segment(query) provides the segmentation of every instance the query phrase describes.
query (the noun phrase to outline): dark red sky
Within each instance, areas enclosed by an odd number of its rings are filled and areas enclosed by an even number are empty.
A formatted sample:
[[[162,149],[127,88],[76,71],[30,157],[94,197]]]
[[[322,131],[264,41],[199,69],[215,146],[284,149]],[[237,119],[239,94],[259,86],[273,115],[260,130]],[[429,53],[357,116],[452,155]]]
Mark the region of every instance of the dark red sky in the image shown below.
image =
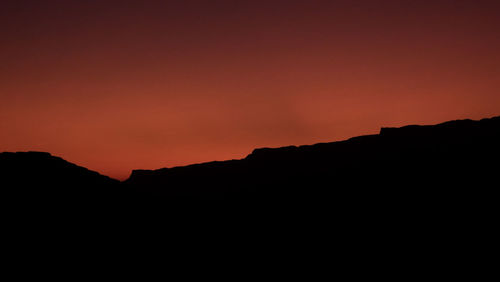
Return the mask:
[[[200,162],[245,157],[254,147],[308,144],[338,140],[362,134],[376,133],[381,126],[396,126],[414,123],[424,124],[462,118],[478,119],[500,114],[500,1],[378,1],[374,0],[360,1],[256,1],[122,1],[42,1],[2,0],[0,7],[0,151],[47,151],[83,166],[120,179],[126,178],[133,168],[156,168]]]

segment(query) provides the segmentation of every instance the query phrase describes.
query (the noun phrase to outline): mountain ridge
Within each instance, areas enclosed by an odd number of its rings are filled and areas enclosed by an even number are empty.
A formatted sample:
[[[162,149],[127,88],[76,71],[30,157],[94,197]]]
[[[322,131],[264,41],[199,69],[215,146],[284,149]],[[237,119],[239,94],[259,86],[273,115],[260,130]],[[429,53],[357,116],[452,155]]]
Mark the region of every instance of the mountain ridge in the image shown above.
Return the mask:
[[[239,159],[235,159],[215,161],[204,162],[185,165],[180,166],[166,167],[155,169],[134,169],[128,179],[124,180],[125,183],[127,181],[132,177],[150,172],[163,172],[171,169],[175,169],[200,166],[227,162],[244,160],[249,158],[253,158],[254,156],[269,153],[276,153],[282,151],[293,151],[308,148],[352,141],[385,135],[384,136],[392,135],[393,136],[399,133],[406,133],[410,131],[432,129],[450,125],[463,124],[473,125],[475,123],[482,123],[490,121],[496,121],[500,122],[500,116],[493,116],[495,117],[485,118],[479,120],[463,119],[452,120],[436,124],[422,125],[414,124],[397,127],[381,127],[381,128],[378,134],[370,134],[351,137],[347,139],[329,142],[321,142],[312,144],[296,145],[290,145],[279,147],[261,147],[253,149],[252,152],[243,158]]]
[[[16,199],[23,202],[42,203],[52,203],[67,200],[82,202],[93,202],[101,198],[112,198],[116,192],[120,183],[119,181],[109,177],[70,162],[46,152],[29,151],[25,152],[6,152],[0,153],[0,195],[7,199]]]
[[[477,183],[484,184],[493,178],[491,168],[486,165],[500,155],[497,144],[500,143],[500,116],[477,121],[469,120],[456,120],[433,125],[412,125],[395,128],[381,128],[379,134],[359,136],[340,141],[310,145],[290,146],[275,148],[258,148],[243,159],[203,163],[180,167],[136,171],[124,183],[131,187],[140,187],[141,191],[152,195],[172,197],[247,197],[251,195],[258,197],[281,197],[307,195],[331,196],[340,193],[350,193],[356,189],[362,189],[368,194],[374,192],[368,187],[384,185],[393,192],[401,192],[398,188],[405,185],[412,188],[441,189],[442,196],[449,192],[443,191],[451,185],[457,186],[466,183],[473,186],[477,177]],[[379,178],[389,172],[392,175],[380,183]],[[490,170],[488,175],[483,173]]]
[[[500,116],[475,121],[470,119],[449,121],[433,125],[409,125],[401,127],[382,127],[378,134],[357,136],[344,140],[306,145],[271,148],[256,148],[244,158],[221,161],[216,161],[152,170],[137,169],[132,171],[129,178],[121,182],[53,156],[44,152],[32,152],[0,153],[0,180],[3,184],[2,194],[35,195],[46,198],[80,198],[90,201],[100,198],[113,199],[126,197],[169,198],[223,199],[236,197],[253,199],[290,197],[295,198],[350,197],[361,191],[364,198],[370,195],[380,200],[382,194],[388,197],[433,194],[443,197],[453,192],[470,193],[466,190],[449,190],[462,185],[489,187],[491,183],[498,183],[494,172],[500,169],[495,160],[500,159]]]

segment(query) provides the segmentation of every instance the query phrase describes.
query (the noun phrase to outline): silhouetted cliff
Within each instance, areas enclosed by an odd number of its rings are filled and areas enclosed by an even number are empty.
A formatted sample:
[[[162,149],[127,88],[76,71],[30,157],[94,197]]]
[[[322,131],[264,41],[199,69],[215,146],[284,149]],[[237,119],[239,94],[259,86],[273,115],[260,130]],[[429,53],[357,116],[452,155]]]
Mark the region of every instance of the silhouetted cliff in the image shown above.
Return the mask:
[[[134,171],[131,176],[125,183],[128,187],[149,195],[169,197],[230,198],[304,198],[339,199],[353,196],[360,200],[379,200],[385,197],[394,198],[400,196],[404,198],[436,197],[436,199],[459,197],[478,189],[494,189],[499,186],[497,174],[500,167],[498,163],[500,155],[500,117],[478,121],[466,120],[453,121],[431,126],[407,126],[400,128],[382,128],[380,134],[357,137],[344,141],[303,146],[292,146],[274,149],[266,148],[255,150],[244,159],[200,164],[149,171]]]

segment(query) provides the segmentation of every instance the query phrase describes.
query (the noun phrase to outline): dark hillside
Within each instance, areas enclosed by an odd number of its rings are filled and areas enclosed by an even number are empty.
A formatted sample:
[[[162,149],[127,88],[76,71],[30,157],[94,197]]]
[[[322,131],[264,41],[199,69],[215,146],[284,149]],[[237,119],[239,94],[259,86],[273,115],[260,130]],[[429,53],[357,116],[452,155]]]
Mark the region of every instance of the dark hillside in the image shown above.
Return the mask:
[[[477,121],[465,120],[453,121],[431,126],[407,126],[400,128],[382,128],[380,134],[357,137],[344,141],[303,146],[294,146],[272,149],[268,148],[256,149],[244,159],[220,162],[207,163],[148,171],[136,170],[125,183],[136,191],[156,196],[174,197],[227,198],[235,197],[260,199],[269,197],[276,198],[325,198],[341,196],[377,197],[406,197],[415,199],[429,197],[454,197],[480,189],[495,189],[499,186],[498,179],[500,148],[500,117]]]

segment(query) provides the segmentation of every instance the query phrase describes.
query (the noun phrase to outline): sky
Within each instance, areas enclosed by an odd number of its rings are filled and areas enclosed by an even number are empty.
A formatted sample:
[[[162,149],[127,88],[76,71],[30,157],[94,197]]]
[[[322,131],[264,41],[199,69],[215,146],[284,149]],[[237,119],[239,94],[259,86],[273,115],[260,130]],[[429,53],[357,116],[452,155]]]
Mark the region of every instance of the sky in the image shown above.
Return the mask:
[[[166,1],[46,0],[42,1],[4,0],[0,4],[0,151],[45,151],[114,178],[127,179],[132,169],[154,169],[209,161],[243,158],[255,148],[308,144],[341,140],[354,136],[378,133],[381,127],[436,123],[457,119],[478,119],[500,115],[500,1],[419,0],[283,1],[269,0],[233,1]]]

